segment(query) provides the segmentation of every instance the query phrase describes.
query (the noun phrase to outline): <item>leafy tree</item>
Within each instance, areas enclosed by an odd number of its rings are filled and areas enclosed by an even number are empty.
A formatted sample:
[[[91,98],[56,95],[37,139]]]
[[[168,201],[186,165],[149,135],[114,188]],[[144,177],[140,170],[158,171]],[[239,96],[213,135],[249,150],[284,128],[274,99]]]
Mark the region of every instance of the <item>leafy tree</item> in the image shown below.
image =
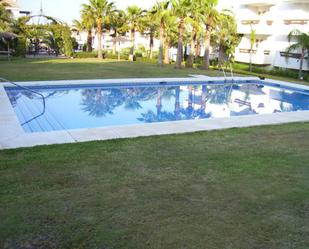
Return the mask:
[[[8,31],[13,20],[12,15],[12,13],[8,10],[5,8],[8,7],[8,4],[5,2],[0,1],[0,31]]]
[[[299,74],[299,79],[302,80],[303,80],[303,66],[306,53],[307,55],[307,59],[309,63],[309,32],[307,33],[302,32],[299,30],[293,30],[289,33],[288,38],[289,43],[293,42],[293,44],[292,44],[288,47],[287,52],[290,53],[291,51],[300,50],[300,55]]]
[[[214,40],[217,46],[218,46],[219,54],[219,62],[221,66],[224,62],[226,57],[228,60],[233,59],[234,55],[235,48],[237,47],[240,41],[240,37],[237,32],[237,25],[235,19],[231,13],[232,12],[226,11],[219,15],[215,32],[214,33]]]

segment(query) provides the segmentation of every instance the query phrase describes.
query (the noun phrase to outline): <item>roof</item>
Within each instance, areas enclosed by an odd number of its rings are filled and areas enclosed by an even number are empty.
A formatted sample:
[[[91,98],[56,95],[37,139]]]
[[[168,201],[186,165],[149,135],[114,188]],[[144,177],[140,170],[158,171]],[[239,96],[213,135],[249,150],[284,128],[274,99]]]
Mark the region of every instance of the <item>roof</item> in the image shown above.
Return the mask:
[[[11,40],[12,40],[18,37],[19,36],[15,34],[10,32],[0,32],[0,39]]]

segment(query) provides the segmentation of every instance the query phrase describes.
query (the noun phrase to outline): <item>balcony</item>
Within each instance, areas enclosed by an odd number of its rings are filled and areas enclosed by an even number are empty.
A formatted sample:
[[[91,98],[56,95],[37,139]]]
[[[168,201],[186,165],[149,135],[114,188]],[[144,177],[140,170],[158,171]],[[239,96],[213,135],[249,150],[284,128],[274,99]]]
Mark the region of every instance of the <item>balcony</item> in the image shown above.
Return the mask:
[[[272,64],[272,59],[273,57],[270,50],[258,49],[253,49],[252,52],[252,63],[258,65],[268,65]],[[250,49],[244,48],[237,48],[235,54],[235,60],[239,62],[248,63],[250,63]]]
[[[309,19],[285,19],[284,22],[285,25],[304,25],[308,24],[309,20]]]
[[[263,22],[259,21],[257,24],[253,24],[249,25],[247,21],[242,21],[239,25],[238,23],[237,31],[238,33],[243,34],[250,34],[252,29],[256,31],[256,35],[264,35],[268,36],[273,34],[273,25],[272,27],[273,22],[270,20],[268,21]]]
[[[270,7],[275,5],[275,3],[270,3],[270,1],[268,0],[247,0],[245,4],[246,6],[251,7],[258,7],[256,8],[265,7]],[[273,2],[275,2],[274,0]]]

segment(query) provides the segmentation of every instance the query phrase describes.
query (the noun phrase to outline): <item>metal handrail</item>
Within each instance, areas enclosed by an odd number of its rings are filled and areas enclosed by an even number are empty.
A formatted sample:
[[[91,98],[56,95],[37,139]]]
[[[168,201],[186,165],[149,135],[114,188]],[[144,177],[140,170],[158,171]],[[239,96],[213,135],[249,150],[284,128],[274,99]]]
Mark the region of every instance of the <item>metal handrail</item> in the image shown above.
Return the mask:
[[[22,126],[36,119],[44,114],[46,110],[46,105],[45,96],[39,92],[36,91],[24,86],[18,84],[12,81],[0,77],[0,82],[2,82],[9,83],[13,85],[21,88],[25,90],[33,93],[39,95],[42,99],[43,109],[41,113],[30,119],[21,124],[21,126]]]
[[[230,61],[229,62],[230,70],[232,79],[232,83],[234,83],[234,75],[232,65]]]
[[[220,67],[223,73],[224,77],[224,83],[228,82],[227,81],[227,79],[225,71],[221,64],[220,63]]]

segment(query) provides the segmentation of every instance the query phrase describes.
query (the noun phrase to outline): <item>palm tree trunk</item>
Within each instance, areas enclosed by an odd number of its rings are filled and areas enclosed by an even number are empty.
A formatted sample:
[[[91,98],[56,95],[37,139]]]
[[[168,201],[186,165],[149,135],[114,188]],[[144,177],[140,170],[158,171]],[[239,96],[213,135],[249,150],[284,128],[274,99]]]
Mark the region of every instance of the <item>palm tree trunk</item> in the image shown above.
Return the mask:
[[[99,59],[103,59],[102,48],[102,22],[101,20],[98,20],[97,26],[98,25],[97,29],[98,37],[98,57]]]
[[[208,70],[209,68],[209,63],[210,65],[209,61],[210,49],[210,36],[211,32],[210,27],[209,25],[206,25],[206,28],[204,40],[204,48],[205,46],[204,50],[203,63],[203,69]]]
[[[134,59],[135,42],[135,29],[132,29],[131,32],[131,44],[132,42],[131,47],[129,58],[130,61],[133,61]]]
[[[190,51],[187,61],[186,67],[189,68],[193,68],[194,60],[194,50],[196,42],[196,31],[195,26],[192,31],[192,34],[190,47]]]
[[[92,30],[88,30],[87,41],[87,52],[92,52]]]
[[[222,45],[219,45],[219,66],[223,67],[224,63],[224,50]]]
[[[149,58],[152,59],[153,57],[153,53],[154,39],[154,35],[151,31],[150,36],[150,42],[149,46],[150,50]]]
[[[118,35],[117,31],[115,31],[114,36],[113,42],[113,46],[112,51],[113,55],[116,55],[117,50],[116,52],[117,48],[116,49],[117,45],[117,39]]]
[[[162,21],[160,24],[160,43],[159,52],[158,61],[158,65],[161,66],[163,65],[163,56],[164,40],[164,24]]]
[[[118,45],[118,61],[122,60],[121,59],[121,43],[119,40]]]
[[[169,64],[170,62],[169,53],[170,45],[168,41],[166,39],[165,43],[164,54],[164,64]]]
[[[302,74],[303,68],[304,58],[305,50],[306,49],[302,48],[300,62],[299,75],[299,79],[302,80],[303,80],[303,76]]]
[[[175,69],[180,69],[181,67],[182,62],[183,58],[183,42],[184,28],[185,30],[184,23],[184,18],[181,18],[180,21],[179,25],[178,38],[178,43],[177,56]]]
[[[195,51],[195,55],[196,57],[200,57],[200,53],[201,47],[199,40],[196,45]]]

